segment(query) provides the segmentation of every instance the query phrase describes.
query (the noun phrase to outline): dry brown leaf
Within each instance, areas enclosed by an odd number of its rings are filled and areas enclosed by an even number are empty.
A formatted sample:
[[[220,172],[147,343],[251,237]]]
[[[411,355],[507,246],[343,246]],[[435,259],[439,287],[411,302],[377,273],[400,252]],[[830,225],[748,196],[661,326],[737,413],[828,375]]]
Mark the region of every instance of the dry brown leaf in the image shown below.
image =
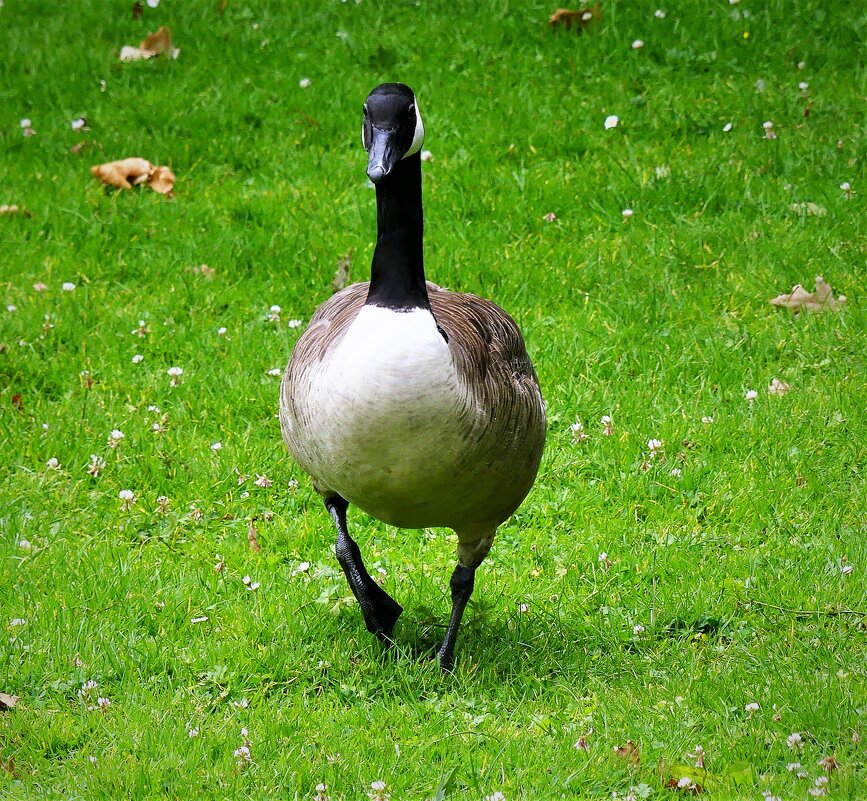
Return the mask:
[[[150,176],[148,181],[150,188],[159,193],[167,195],[171,194],[173,190],[175,181],[175,175],[168,167],[162,166],[158,166],[153,171]]]
[[[248,530],[247,534],[248,542],[251,551],[257,552],[261,552],[261,547],[257,539],[257,532],[251,520],[248,526]]]
[[[553,12],[548,22],[550,27],[555,27],[562,26],[568,29],[574,29],[579,33],[586,29],[589,25],[600,18],[602,13],[601,7],[598,3],[591,7],[586,7],[575,10],[560,8]]]
[[[18,696],[11,695],[6,693],[0,692],[0,711],[4,711],[15,707],[18,700]]]
[[[155,32],[149,34],[137,47],[127,46],[122,47],[119,56],[119,61],[133,61],[149,59],[164,54],[175,60],[179,54],[179,49],[173,46],[170,28],[163,26]]]
[[[816,288],[814,293],[810,293],[799,284],[794,286],[791,292],[787,294],[782,294],[768,301],[773,305],[791,308],[797,311],[811,311],[838,310],[846,301],[846,297],[841,295],[834,299],[831,288],[821,275],[815,278]]]
[[[127,189],[147,181],[155,167],[148,161],[142,158],[132,157],[91,167],[91,174],[106,184]]]
[[[8,761],[4,761],[2,757],[0,757],[0,770],[1,770],[9,774],[14,778],[18,777],[15,768],[14,757],[10,757]]]
[[[334,293],[338,292],[348,286],[350,280],[351,250],[346,255],[338,260],[336,272],[332,281],[332,286]]]
[[[640,767],[640,754],[637,746],[632,740],[628,740],[624,746],[615,747],[614,750],[615,755],[626,760],[630,766],[636,768]]]
[[[168,167],[159,167],[142,158],[132,157],[91,167],[91,174],[106,184],[123,189],[128,189],[135,185],[146,183],[155,191],[162,194],[171,195],[176,177]]]

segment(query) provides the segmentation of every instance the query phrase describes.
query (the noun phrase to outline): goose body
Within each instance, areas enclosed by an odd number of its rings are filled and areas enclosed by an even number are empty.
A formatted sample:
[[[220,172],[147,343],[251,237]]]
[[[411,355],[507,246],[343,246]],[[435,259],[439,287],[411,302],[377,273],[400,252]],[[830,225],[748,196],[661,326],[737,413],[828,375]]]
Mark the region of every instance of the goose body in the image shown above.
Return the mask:
[[[519,328],[508,314],[491,302],[472,295],[451,292],[425,281],[422,258],[421,163],[418,154],[424,130],[413,93],[400,83],[375,88],[366,102],[363,139],[369,155],[368,174],[377,186],[378,236],[370,282],[350,285],[320,306],[296,345],[281,386],[280,419],[286,445],[324,499],[338,530],[337,554],[371,631],[388,640],[401,607],[367,575],[359,550],[346,529],[346,509],[350,503],[388,524],[404,528],[449,527],[457,533],[459,563],[452,578],[453,612],[439,661],[444,670],[451,670],[457,627],[473,586],[474,573],[491,546],[497,527],[515,511],[533,484],[541,457],[545,432],[544,404]]]

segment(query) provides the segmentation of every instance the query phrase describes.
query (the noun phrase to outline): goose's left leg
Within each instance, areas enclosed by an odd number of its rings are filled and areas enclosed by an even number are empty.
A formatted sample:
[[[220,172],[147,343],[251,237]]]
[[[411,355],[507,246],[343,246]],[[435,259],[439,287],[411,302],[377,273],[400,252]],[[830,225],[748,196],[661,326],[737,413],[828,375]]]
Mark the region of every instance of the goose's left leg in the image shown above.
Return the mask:
[[[489,553],[496,531],[475,540],[466,542],[458,542],[458,563],[451,577],[450,585],[452,600],[452,610],[444,641],[438,655],[440,668],[444,673],[453,671],[454,653],[458,630],[464,611],[473,591],[475,571]]]

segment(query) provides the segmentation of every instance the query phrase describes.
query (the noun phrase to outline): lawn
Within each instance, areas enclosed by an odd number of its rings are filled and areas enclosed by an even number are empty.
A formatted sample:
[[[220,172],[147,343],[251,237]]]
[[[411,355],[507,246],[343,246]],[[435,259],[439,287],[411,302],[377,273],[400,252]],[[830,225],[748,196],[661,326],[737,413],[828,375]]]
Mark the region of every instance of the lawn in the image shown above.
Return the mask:
[[[547,27],[554,3],[316,2],[165,0],[134,18],[130,3],[6,1],[0,12],[0,203],[20,206],[0,217],[0,688],[18,701],[0,713],[0,799],[164,798],[419,799],[677,798],[867,798],[867,488],[867,331],[864,305],[867,245],[865,13],[856,3],[732,0],[666,5],[606,1],[584,32]],[[454,676],[441,677],[433,656],[448,615],[455,540],[449,531],[397,531],[351,510],[350,524],[370,567],[405,608],[391,654],[369,636],[333,555],[333,527],[310,482],[286,454],[276,417],[280,374],[305,323],[330,293],[339,261],[349,259],[352,280],[367,279],[376,215],[359,138],[362,102],[373,85],[402,80],[415,88],[427,127],[424,173],[427,277],[441,285],[490,297],[520,322],[548,404],[548,445],[535,488],[498,535],[464,619]],[[139,155],[176,172],[175,196],[103,187],[88,172],[93,164]],[[821,275],[847,300],[840,310],[798,315],[767,301]],[[118,50],[170,25],[180,57],[121,64]],[[774,378],[790,391],[769,393]]]

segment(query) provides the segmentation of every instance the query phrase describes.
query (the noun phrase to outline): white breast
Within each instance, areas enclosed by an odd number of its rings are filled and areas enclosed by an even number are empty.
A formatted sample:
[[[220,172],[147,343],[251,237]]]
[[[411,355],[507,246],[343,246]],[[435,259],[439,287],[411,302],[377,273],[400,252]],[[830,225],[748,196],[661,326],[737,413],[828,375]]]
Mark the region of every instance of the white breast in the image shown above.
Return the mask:
[[[343,338],[321,364],[312,381],[306,405],[309,426],[303,434],[305,454],[297,454],[322,489],[332,489],[367,512],[389,523],[411,527],[441,524],[446,507],[458,499],[443,496],[455,491],[455,475],[466,456],[467,444],[462,433],[468,395],[457,374],[448,347],[431,314],[425,310],[401,312],[374,306],[364,306]]]

